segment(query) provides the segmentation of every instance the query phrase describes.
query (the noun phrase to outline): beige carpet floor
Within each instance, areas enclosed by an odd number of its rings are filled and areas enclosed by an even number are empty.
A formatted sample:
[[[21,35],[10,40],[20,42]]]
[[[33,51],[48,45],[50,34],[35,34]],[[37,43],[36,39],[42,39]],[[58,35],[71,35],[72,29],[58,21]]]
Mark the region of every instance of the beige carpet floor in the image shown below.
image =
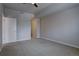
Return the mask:
[[[20,42],[17,42],[9,44],[8,43],[6,47],[5,45],[0,53],[1,56],[79,56],[79,49],[67,46],[60,44],[50,41],[43,39],[33,39],[31,40],[24,41]]]

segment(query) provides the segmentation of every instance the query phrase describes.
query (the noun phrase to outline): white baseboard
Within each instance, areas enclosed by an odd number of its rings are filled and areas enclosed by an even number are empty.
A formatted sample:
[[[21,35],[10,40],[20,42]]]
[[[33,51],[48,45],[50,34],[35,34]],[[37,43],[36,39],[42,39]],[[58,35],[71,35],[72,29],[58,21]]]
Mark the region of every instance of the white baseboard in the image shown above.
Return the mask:
[[[50,39],[45,37],[42,37],[40,38],[48,40],[61,44],[72,47],[77,48],[79,48],[79,46],[78,46],[71,44],[60,41]]]
[[[25,41],[26,39],[18,39],[20,40],[16,40],[19,41]],[[28,40],[31,40],[31,38],[27,39]]]
[[[26,41],[25,39],[20,39],[22,40],[19,40],[11,42],[4,43],[2,44],[4,48],[5,45],[6,46],[13,45],[17,42]],[[32,39],[27,39],[30,40]]]
[[[11,43],[21,41],[25,41],[26,39],[19,39],[19,40],[7,42],[3,42],[3,44]],[[32,39],[28,39],[27,40],[31,40]]]

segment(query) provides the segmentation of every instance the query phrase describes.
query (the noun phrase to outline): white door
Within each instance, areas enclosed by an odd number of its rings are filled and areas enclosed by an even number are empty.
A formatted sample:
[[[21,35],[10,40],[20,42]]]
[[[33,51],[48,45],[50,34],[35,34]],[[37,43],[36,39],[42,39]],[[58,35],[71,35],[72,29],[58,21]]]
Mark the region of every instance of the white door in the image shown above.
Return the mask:
[[[3,43],[7,43],[16,42],[16,18],[10,18],[6,17],[4,18],[3,19]]]

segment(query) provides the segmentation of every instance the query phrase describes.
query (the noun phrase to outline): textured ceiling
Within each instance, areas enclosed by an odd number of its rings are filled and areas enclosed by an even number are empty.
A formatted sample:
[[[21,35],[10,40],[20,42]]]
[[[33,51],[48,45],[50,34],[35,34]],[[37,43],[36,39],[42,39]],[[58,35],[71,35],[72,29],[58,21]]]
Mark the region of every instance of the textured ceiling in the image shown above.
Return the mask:
[[[76,7],[74,6],[79,6],[79,4],[77,3],[38,3],[38,6],[40,6],[36,8],[32,3],[25,3],[27,4],[19,3],[4,3],[4,6],[7,8],[13,9],[19,11],[30,13],[32,13],[36,15],[34,16],[41,17],[42,17],[56,12],[68,9],[69,8]]]
[[[49,3],[38,3],[39,8],[38,6],[37,8],[31,3],[25,3],[27,4],[19,3],[4,3],[4,5],[7,9],[8,8],[16,10],[25,12],[30,13],[37,13],[48,6],[49,5],[51,4]]]
[[[48,7],[37,13],[36,12],[36,16],[41,17],[42,17],[52,14],[66,10],[71,8],[78,7],[79,5],[79,3],[52,3],[52,4],[48,6]]]

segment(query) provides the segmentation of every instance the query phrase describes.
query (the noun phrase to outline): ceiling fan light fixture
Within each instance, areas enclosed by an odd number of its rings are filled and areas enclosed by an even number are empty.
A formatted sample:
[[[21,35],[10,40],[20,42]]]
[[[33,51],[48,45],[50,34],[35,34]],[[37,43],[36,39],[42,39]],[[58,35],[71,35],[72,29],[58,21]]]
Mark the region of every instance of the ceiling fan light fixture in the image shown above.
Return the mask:
[[[36,7],[38,7],[38,4],[36,3],[31,3]],[[21,3],[25,5],[26,4],[28,3]]]
[[[38,7],[38,4],[36,3],[33,4],[35,5],[33,6]]]

